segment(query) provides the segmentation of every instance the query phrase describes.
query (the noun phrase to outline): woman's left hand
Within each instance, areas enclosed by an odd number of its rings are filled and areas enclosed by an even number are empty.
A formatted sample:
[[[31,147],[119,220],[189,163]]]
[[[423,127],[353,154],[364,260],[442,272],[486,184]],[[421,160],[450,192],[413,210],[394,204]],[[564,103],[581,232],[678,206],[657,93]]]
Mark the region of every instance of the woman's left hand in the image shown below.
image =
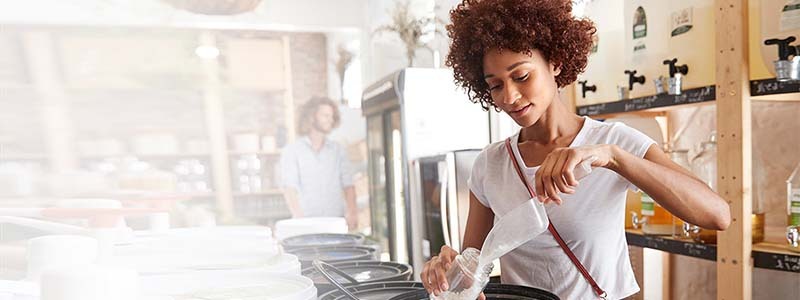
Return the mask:
[[[560,205],[562,201],[559,193],[569,194],[573,194],[578,185],[578,181],[575,177],[574,170],[581,162],[593,156],[596,158],[592,163],[592,167],[601,167],[612,168],[616,164],[615,155],[616,150],[615,145],[599,144],[601,145],[590,145],[571,148],[557,148],[547,155],[534,176],[535,191],[540,202],[545,203],[552,201]]]

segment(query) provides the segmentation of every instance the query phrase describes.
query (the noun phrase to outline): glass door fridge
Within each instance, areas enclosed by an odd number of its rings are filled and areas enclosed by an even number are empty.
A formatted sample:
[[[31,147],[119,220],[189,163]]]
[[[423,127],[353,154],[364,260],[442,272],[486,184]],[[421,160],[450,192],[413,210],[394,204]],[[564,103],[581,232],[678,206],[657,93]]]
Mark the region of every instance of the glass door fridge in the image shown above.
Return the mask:
[[[382,247],[381,259],[411,264],[422,259],[421,252],[423,248],[418,241],[423,228],[421,214],[420,202],[412,199],[419,196],[411,192],[415,183],[413,168],[417,167],[412,162],[417,158],[460,149],[483,148],[490,140],[489,113],[470,101],[466,94],[454,84],[452,71],[448,69],[407,68],[399,71],[373,84],[365,90],[362,101],[362,111],[367,120],[367,131],[370,204],[372,221],[370,238]]]

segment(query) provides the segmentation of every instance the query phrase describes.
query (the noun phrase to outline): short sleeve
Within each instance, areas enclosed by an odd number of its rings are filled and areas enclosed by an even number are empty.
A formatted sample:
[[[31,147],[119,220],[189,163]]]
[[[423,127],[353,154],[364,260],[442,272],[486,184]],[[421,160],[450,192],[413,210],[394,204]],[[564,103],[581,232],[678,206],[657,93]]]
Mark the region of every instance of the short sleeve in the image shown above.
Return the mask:
[[[340,180],[342,188],[353,186],[354,182],[353,178],[354,174],[352,164],[345,148],[341,146],[339,146],[338,156],[339,166]]]
[[[286,188],[292,188],[299,191],[300,187],[299,168],[296,154],[291,144],[290,146],[285,147],[281,154],[280,161],[280,167],[281,187]]]
[[[614,123],[610,136],[610,141],[608,142],[615,144],[624,150],[639,158],[644,158],[648,150],[653,145],[658,143],[651,138],[638,130],[637,130],[622,123]],[[639,189],[625,178],[620,176],[625,182],[628,189],[635,191],[639,191]]]
[[[485,195],[485,176],[487,169],[486,149],[482,150],[477,156],[473,164],[470,176],[468,180],[468,186],[470,190],[476,197],[479,202],[486,207],[490,209],[490,206]]]

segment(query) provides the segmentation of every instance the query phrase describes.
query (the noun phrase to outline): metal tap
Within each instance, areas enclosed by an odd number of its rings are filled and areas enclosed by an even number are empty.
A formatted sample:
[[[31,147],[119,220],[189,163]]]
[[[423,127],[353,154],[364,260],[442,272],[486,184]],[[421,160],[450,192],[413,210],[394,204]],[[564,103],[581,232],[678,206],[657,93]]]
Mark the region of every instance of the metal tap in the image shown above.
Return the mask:
[[[585,80],[581,81],[579,81],[579,84],[581,84],[582,97],[585,98],[586,98],[586,93],[587,91],[596,92],[597,88],[596,85],[587,85],[587,81]]]
[[[678,58],[674,58],[670,60],[664,60],[663,64],[669,66],[669,87],[668,91],[670,95],[680,95],[682,92],[682,77],[688,74],[689,69],[686,64],[680,65],[676,65]]]
[[[628,85],[629,90],[632,90],[635,83],[644,84],[646,80],[644,75],[638,76],[634,75],[638,72],[635,70],[626,70],[623,72],[629,76],[629,87]]]
[[[796,40],[796,37],[790,36],[784,39],[769,39],[764,42],[765,45],[776,45],[778,48],[778,60],[774,61],[774,64],[776,76],[776,80],[781,82],[793,80],[800,80],[800,45],[789,45]]]

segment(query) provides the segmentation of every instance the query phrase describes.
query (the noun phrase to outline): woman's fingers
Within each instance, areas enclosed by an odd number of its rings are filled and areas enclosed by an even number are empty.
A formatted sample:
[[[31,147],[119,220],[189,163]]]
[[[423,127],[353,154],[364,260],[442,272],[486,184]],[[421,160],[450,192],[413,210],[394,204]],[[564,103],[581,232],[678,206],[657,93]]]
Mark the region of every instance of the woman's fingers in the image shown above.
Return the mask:
[[[437,267],[432,270],[433,276],[435,276],[436,283],[434,295],[439,295],[442,291],[446,291],[448,289],[448,285],[446,281],[445,271],[442,264],[440,259],[436,266]]]
[[[436,257],[434,256],[424,265],[423,269],[420,274],[420,277],[422,281],[424,287],[429,294],[432,290],[432,287],[430,281],[429,283],[429,278],[428,274],[432,260],[436,259]]]
[[[566,174],[565,171],[565,163],[569,160],[570,156],[570,151],[560,151],[552,169],[551,174],[551,179],[556,187],[557,188],[556,192],[559,193],[573,194],[574,190],[567,182],[565,178]]]

